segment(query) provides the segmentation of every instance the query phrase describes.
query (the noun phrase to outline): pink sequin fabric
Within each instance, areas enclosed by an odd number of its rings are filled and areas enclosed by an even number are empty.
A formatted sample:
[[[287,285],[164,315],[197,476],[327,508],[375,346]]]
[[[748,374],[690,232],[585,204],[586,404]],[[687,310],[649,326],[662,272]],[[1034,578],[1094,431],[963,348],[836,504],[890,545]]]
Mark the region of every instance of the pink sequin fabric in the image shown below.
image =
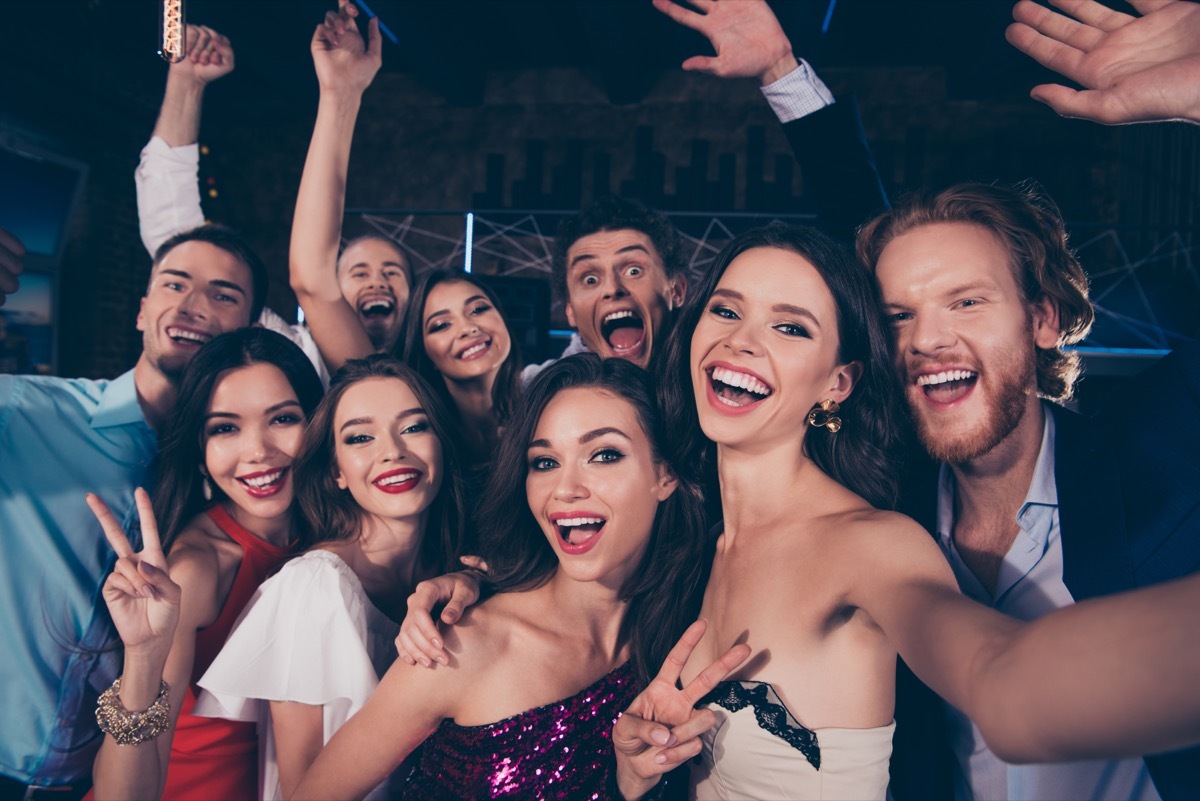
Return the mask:
[[[631,667],[627,662],[574,696],[494,723],[480,726],[461,727],[446,719],[421,747],[419,762],[405,787],[404,798],[413,801],[454,799],[557,799],[575,801],[606,798],[606,782],[615,765],[610,733],[616,720],[640,690]]]

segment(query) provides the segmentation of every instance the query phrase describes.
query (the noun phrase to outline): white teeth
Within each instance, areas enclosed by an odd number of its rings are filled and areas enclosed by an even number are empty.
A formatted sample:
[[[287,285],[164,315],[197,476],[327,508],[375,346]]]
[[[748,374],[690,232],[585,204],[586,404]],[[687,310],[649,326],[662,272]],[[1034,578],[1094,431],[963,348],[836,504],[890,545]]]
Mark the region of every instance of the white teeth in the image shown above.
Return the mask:
[[[374,484],[381,486],[389,486],[399,484],[414,479],[419,474],[415,472],[406,472],[389,476],[375,481]]]
[[[560,527],[573,527],[585,525],[591,525],[602,524],[606,521],[602,518],[590,517],[578,517],[576,518],[562,519],[555,521]]]
[[[376,310],[380,310],[385,312],[389,312],[395,307],[391,302],[379,300],[381,301],[371,301],[366,303],[361,307],[363,312],[371,312]]]
[[[240,479],[246,484],[253,488],[260,489],[268,487],[278,483],[283,478],[284,470],[280,470],[269,474],[254,477]]]
[[[772,391],[765,383],[753,376],[745,373],[738,372],[722,367],[715,367],[712,372],[713,379],[727,385],[743,389],[757,395],[768,396]]]
[[[181,340],[185,340],[202,344],[206,343],[212,336],[188,330],[176,328],[168,328],[167,333],[172,339]]]
[[[935,385],[958,380],[966,380],[974,377],[978,374],[972,371],[960,370],[951,370],[942,372],[935,374],[918,376],[916,380],[917,386],[926,386]]]
[[[632,310],[622,310],[620,311],[613,312],[603,317],[603,323],[608,323],[618,319],[629,318],[636,317]]]
[[[467,349],[458,357],[461,359],[469,358],[483,351],[488,347],[489,343],[484,342]]]

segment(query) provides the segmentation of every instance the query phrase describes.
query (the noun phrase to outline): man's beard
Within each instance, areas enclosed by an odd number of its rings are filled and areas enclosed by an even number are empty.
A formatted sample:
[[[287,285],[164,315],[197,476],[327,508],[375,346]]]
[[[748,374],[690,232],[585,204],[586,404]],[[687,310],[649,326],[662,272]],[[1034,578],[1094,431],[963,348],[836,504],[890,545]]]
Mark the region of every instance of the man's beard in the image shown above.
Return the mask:
[[[1021,421],[1027,407],[1028,394],[1036,389],[1036,352],[1031,342],[1028,349],[1014,358],[998,364],[987,373],[991,392],[984,400],[987,404],[983,421],[966,431],[955,432],[931,423],[917,405],[923,401],[906,398],[909,413],[922,446],[934,460],[951,464],[962,464],[975,460],[991,451],[1013,432]],[[910,380],[905,393],[924,391],[915,387]],[[981,372],[977,382],[985,375]],[[977,383],[975,391],[982,389]]]

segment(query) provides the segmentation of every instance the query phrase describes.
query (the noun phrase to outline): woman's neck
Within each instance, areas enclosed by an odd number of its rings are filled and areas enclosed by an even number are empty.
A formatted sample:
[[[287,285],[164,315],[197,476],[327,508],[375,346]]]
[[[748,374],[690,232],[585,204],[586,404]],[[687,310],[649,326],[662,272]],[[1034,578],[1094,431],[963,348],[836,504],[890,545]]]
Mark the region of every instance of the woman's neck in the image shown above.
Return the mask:
[[[594,651],[603,653],[609,661],[614,661],[623,647],[620,635],[628,603],[620,599],[619,589],[605,586],[600,582],[592,581],[585,582],[573,580],[556,570],[555,575],[534,592],[544,595],[540,601],[553,611],[553,618],[566,639],[590,642]]]
[[[405,601],[418,580],[421,569],[421,545],[425,530],[425,514],[416,518],[397,520],[365,515],[360,525],[359,536],[351,540],[329,543],[325,546],[339,555],[357,576],[374,605],[396,620],[402,619]]]
[[[808,489],[827,477],[803,452],[802,443],[789,443],[779,445],[767,451],[746,452],[730,446],[717,445],[718,471],[725,539],[728,544],[742,531],[774,528],[784,522],[794,522],[797,517],[803,515],[802,499],[813,496]]]
[[[278,547],[284,547],[291,543],[293,536],[293,518],[291,508],[280,516],[269,518],[258,517],[250,514],[227,498],[221,505],[231,518],[247,531],[253,534],[261,540]]]
[[[455,380],[445,377],[445,384],[450,395],[464,422],[474,426],[483,423],[488,423],[494,426],[493,409],[493,390],[499,371],[498,367],[484,375],[465,380]]]

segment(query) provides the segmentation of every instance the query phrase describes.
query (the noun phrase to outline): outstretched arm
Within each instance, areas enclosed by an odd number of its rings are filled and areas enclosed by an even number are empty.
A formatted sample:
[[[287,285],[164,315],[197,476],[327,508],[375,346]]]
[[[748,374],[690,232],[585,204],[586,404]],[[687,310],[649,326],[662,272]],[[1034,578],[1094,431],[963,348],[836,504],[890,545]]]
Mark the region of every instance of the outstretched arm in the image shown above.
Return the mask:
[[[873,578],[856,591],[857,598],[915,674],[978,725],[992,750],[1008,762],[1050,761],[1145,754],[1200,742],[1200,698],[1195,691],[1195,676],[1200,674],[1200,640],[1195,610],[1200,602],[1200,576],[1066,607],[1026,624],[959,595],[938,548],[922,531],[895,543],[876,549],[877,557],[863,570]]]
[[[339,11],[327,13],[325,21],[314,32],[311,49],[320,88],[318,113],[296,203],[290,247],[290,280],[315,341],[332,372],[349,359],[365,357],[375,350],[357,315],[342,296],[335,270],[342,223],[351,142],[363,92],[370,85],[381,64],[381,40],[376,17],[368,23],[368,39],[365,43],[356,24],[357,10],[349,0],[339,0]]]
[[[205,26],[188,25],[187,30],[187,58],[170,65],[163,101],[151,141],[142,152],[141,161],[135,174],[142,241],[151,254],[170,236],[204,223],[198,184],[198,137],[204,93],[208,85],[234,69],[234,53],[228,38]]]
[[[295,792],[284,797],[298,799],[337,799],[362,798],[386,779],[433,731],[444,717],[450,717],[449,700],[462,691],[457,683],[461,678],[456,671],[431,673],[397,661],[388,671],[368,701],[333,737],[304,774]]]
[[[1129,0],[1140,17],[1115,11],[1093,0],[1050,0],[1063,14],[1026,0],[1022,0],[1013,8],[1015,23],[1007,29],[1007,41],[1037,61],[1083,87],[1080,91],[1056,84],[1037,85],[1031,92],[1033,98],[1050,106],[1060,115],[1087,119],[1106,124],[1175,120],[1200,123],[1200,4],[1191,0]]]

